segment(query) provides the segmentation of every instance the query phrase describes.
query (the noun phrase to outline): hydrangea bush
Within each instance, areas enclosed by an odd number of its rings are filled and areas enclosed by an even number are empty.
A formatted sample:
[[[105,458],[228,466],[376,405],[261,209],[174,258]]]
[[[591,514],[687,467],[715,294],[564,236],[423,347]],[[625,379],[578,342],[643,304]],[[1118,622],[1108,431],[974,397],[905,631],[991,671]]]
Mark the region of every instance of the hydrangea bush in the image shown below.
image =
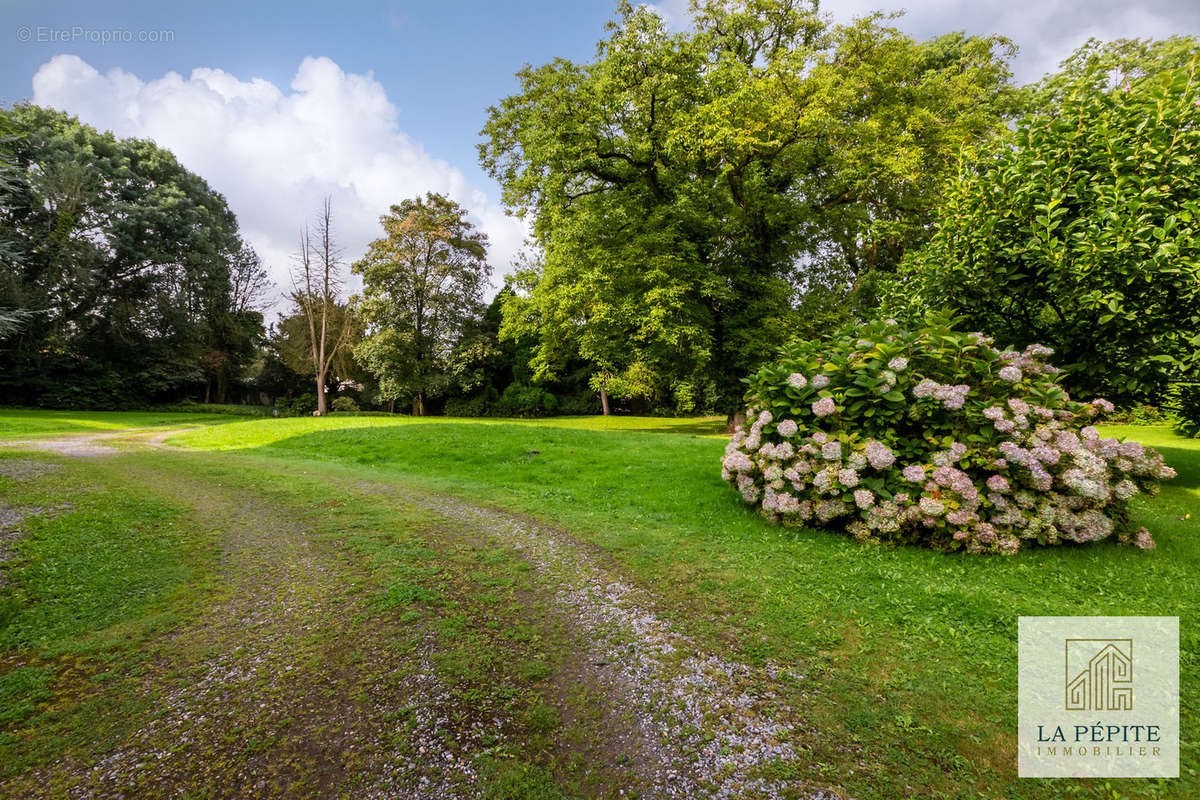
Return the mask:
[[[1156,495],[1159,481],[1176,475],[1158,453],[1135,442],[1102,437],[1092,423],[1113,406],[1105,400],[1075,401],[1056,381],[1059,370],[1046,361],[1051,350],[1035,344],[1022,351],[998,350],[987,336],[956,331],[945,320],[931,319],[923,329],[906,330],[889,320],[843,330],[823,340],[794,342],[781,349],[778,359],[749,378],[747,419],[735,433],[722,460],[722,476],[739,490],[744,500],[773,521],[844,529],[857,539],[919,542],[940,550],[1016,553],[1022,545],[1094,541],[1113,537],[1146,549],[1154,546],[1148,530],[1131,526],[1129,500],[1139,494]]]

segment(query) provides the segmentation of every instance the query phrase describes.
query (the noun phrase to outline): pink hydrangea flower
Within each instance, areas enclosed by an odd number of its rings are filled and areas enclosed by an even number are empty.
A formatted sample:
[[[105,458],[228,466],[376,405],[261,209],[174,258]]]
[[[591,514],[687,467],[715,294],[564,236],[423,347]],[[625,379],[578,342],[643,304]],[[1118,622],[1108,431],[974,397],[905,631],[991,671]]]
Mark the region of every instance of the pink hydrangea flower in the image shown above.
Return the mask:
[[[1144,457],[1145,453],[1145,448],[1139,442],[1133,441],[1125,441],[1120,444],[1118,450],[1121,455],[1127,458],[1139,459]]]
[[[808,382],[804,375],[800,373],[793,373],[788,376],[787,381],[788,385],[795,389],[800,390],[806,387]]]
[[[902,471],[902,475],[905,480],[914,483],[922,483],[925,478],[925,472],[924,467],[917,465],[908,465]]]
[[[836,412],[836,405],[832,397],[826,397],[814,402],[811,407],[813,413],[819,417],[824,417],[832,414]]]
[[[745,453],[739,452],[734,452],[729,454],[722,459],[723,466],[731,472],[746,473],[751,472],[754,468],[753,462]]]
[[[811,382],[814,387],[818,389],[823,388],[829,385],[830,381],[829,376],[822,374],[817,374],[812,378]]]
[[[775,509],[778,513],[785,514],[794,514],[799,512],[800,508],[800,500],[792,494],[786,493],[779,493],[775,495]]]
[[[1125,479],[1118,483],[1114,488],[1114,493],[1117,498],[1123,500],[1127,500],[1139,492],[1137,487],[1132,481]]]
[[[1154,549],[1155,544],[1149,532],[1144,526],[1138,529],[1134,542],[1137,547],[1145,550]]]
[[[971,520],[972,516],[971,512],[964,508],[960,508],[950,512],[946,516],[946,520],[953,525],[966,525]]]
[[[856,489],[853,494],[856,505],[861,509],[866,509],[874,505],[875,499],[874,493],[867,489]]]
[[[919,507],[922,513],[930,517],[935,517],[941,515],[945,510],[945,505],[939,501],[931,497],[926,496],[922,496],[919,501]]]
[[[1011,383],[1019,382],[1023,378],[1021,370],[1017,367],[1012,365],[1008,365],[1000,369],[998,374],[1001,379]]]
[[[845,513],[846,509],[845,504],[839,501],[829,500],[822,500],[817,504],[815,514],[823,522],[828,522],[837,517]]]
[[[780,435],[789,438],[797,433],[798,429],[797,423],[793,420],[789,419],[785,419],[778,424],[777,431]]]
[[[970,389],[969,385],[936,385],[933,391],[933,396],[942,402],[944,407],[951,410],[961,409],[965,402],[966,397]],[[914,387],[914,394],[917,392]]]
[[[1055,435],[1055,445],[1060,452],[1069,453],[1074,452],[1080,448],[1081,444],[1079,437],[1072,431],[1058,431]]]
[[[924,379],[913,387],[912,392],[913,396],[919,398],[924,398],[932,396],[939,387],[939,384],[929,379]]]
[[[870,441],[866,444],[865,451],[866,458],[874,469],[881,470],[887,469],[895,463],[896,457],[888,447],[882,443],[875,441]]]

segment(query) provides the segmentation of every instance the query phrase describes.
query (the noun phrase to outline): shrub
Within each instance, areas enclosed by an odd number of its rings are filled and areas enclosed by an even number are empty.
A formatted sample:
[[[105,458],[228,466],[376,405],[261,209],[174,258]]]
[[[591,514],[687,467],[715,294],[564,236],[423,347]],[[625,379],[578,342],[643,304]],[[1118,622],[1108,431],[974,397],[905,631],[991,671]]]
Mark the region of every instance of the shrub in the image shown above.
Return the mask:
[[[1200,383],[1191,383],[1187,384],[1180,384],[1174,387],[1172,403],[1177,415],[1177,429],[1182,433],[1191,437],[1200,436]]]
[[[907,331],[889,320],[843,330],[823,340],[794,342],[782,348],[776,362],[763,367],[749,379],[747,420],[737,430],[722,459],[723,477],[739,489],[745,501],[773,521],[841,527],[859,540],[912,541],[943,550],[1014,553],[1024,544],[1095,541],[1116,534],[1119,541],[1154,546],[1147,530],[1131,531],[1128,502],[1136,493],[1156,494],[1159,480],[1175,476],[1159,454],[1136,443],[1101,437],[1091,421],[1113,407],[1108,401],[1074,402],[1055,380],[1059,370],[1047,363],[1048,348],[1033,344],[1022,351],[998,350],[985,335],[954,331],[944,320],[931,318],[927,327]]]
[[[177,403],[156,407],[161,410],[175,412],[225,414],[230,415],[263,417],[272,415],[274,409],[269,406],[242,404],[230,404],[200,403],[190,400],[184,400]]]
[[[355,412],[359,411],[359,407],[353,398],[349,397],[341,396],[335,398],[331,404],[331,409],[336,412]]]
[[[309,416],[317,407],[317,400],[315,392],[293,398],[278,398],[275,403],[275,410],[278,416]]]
[[[537,386],[526,384],[514,383],[507,386],[495,407],[496,412],[501,416],[512,417],[535,417],[553,414],[557,408],[557,397]]]
[[[471,398],[455,397],[450,398],[445,402],[444,415],[451,417],[480,417],[487,416],[489,412],[488,404],[485,398],[481,396],[469,397]]]
[[[587,390],[582,392],[560,396],[557,405],[557,413],[566,416],[578,416],[593,415],[601,413],[601,401],[596,393]]]
[[[1157,425],[1171,422],[1170,412],[1161,407],[1145,404],[1147,405],[1136,405],[1120,408],[1110,414],[1106,415],[1106,422],[1110,424],[1149,425]]]

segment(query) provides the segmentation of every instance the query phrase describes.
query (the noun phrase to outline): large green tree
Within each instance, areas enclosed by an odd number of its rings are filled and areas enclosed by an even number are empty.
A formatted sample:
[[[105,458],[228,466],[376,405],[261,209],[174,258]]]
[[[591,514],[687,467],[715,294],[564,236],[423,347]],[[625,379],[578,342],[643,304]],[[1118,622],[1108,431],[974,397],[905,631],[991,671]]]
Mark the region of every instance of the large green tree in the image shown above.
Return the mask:
[[[364,258],[353,265],[353,272],[362,276],[363,290],[354,307],[366,326],[366,335],[355,349],[355,356],[378,378],[381,398],[411,400],[414,415],[427,414],[427,399],[444,391],[453,379],[448,369],[451,355],[471,322],[481,316],[483,292],[491,272],[486,257],[487,238],[468,220],[465,208],[439,194],[431,193],[392,206],[389,214],[380,218],[386,235],[371,243]]]
[[[714,0],[694,6],[695,24],[687,33],[671,33],[652,9],[623,2],[594,61],[583,65],[561,59],[519,72],[520,92],[492,107],[481,147],[482,165],[502,184],[506,206],[530,220],[543,259],[513,284],[525,288],[510,305],[505,333],[516,336],[539,331],[534,363],[540,377],[551,376],[576,354],[594,365],[593,386],[622,395],[648,394],[684,409],[697,403],[733,410],[741,396],[740,378],[806,321],[795,312],[798,295],[821,287],[838,305],[872,302],[870,274],[893,269],[908,248],[923,242],[940,185],[963,144],[982,140],[1001,126],[1008,96],[1005,40],[950,35],[919,44],[875,17],[844,27],[831,26],[812,3],[795,0]]]
[[[1111,62],[1088,51],[1070,63],[1071,80],[1049,80],[1045,107],[1021,120],[1015,131],[978,159],[966,159],[947,191],[934,238],[909,260],[907,279],[898,285],[891,305],[899,309],[936,307],[952,310],[970,325],[1017,347],[1036,342],[1056,348],[1068,388],[1122,402],[1155,401],[1171,376],[1195,373],[1200,357],[1200,48],[1194,40],[1188,65],[1114,83]]]
[[[154,143],[102,134],[63,113],[22,103],[0,113],[0,311],[16,320],[0,343],[0,382],[8,402],[102,406],[170,399],[206,390],[222,392],[226,379],[253,355],[253,341],[261,332],[261,314],[251,307],[233,307],[230,265],[244,252],[235,218],[223,198]]]

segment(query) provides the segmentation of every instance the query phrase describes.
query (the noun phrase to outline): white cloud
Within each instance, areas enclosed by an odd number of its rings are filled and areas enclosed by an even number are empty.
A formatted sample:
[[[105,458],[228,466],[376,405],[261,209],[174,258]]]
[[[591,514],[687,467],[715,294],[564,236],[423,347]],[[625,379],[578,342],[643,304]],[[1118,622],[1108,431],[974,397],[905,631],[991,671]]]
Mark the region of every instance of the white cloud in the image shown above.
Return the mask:
[[[392,204],[427,191],[441,192],[470,209],[474,222],[491,238],[490,257],[497,278],[508,270],[526,235],[524,224],[508,216],[454,166],[430,156],[400,128],[397,111],[372,75],[347,74],[328,58],[305,58],[287,92],[262,79],[241,80],[219,69],[194,69],[188,78],[172,72],[148,82],[119,68],[102,74],[75,55],[58,55],[43,65],[33,78],[34,103],[64,110],[98,128],[125,137],[148,138],[175,153],[182,163],[227,197],[245,236],[265,260],[281,288],[289,285],[287,272],[301,227],[312,218],[326,193],[333,196],[336,232],[348,262],[362,256],[368,242],[383,233],[377,220]]]
[[[975,0],[933,0],[881,3],[874,0],[837,0],[821,4],[822,11],[831,13],[837,22],[846,22],[881,8],[888,10],[904,8],[905,14],[891,23],[919,40],[962,29],[972,35],[1000,34],[1009,37],[1021,49],[1011,66],[1018,83],[1032,82],[1057,69],[1058,65],[1091,36],[1104,41],[1122,38],[1161,38],[1174,34],[1200,34],[1200,6],[1192,0],[1147,0],[1134,4],[1119,0],[1041,0],[1012,3],[982,3]]]
[[[689,0],[660,0],[656,3],[648,3],[644,4],[658,14],[666,23],[668,28],[673,31],[682,31],[690,29],[692,22],[692,18]]]
[[[1090,37],[1105,40],[1124,38],[1164,38],[1173,34],[1200,35],[1200,5],[1193,0],[1145,0],[1134,5],[1123,0],[1028,0],[1024,2],[990,3],[973,0],[829,0],[820,4],[820,10],[839,24],[880,11],[904,11],[903,15],[889,23],[920,40],[961,29],[972,35],[1000,34],[1011,38],[1021,50],[1011,65],[1018,84],[1035,81],[1050,72]],[[672,30],[686,30],[691,24],[688,0],[662,0],[648,5],[662,16]]]

